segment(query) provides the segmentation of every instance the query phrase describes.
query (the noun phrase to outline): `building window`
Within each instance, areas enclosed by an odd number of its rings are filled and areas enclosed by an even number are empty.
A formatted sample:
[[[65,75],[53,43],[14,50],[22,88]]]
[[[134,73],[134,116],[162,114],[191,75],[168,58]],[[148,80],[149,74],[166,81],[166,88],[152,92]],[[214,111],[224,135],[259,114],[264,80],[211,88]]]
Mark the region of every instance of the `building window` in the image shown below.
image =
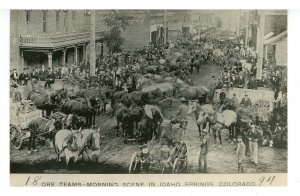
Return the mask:
[[[26,10],[26,23],[30,23],[30,18],[31,20],[30,15],[31,17],[31,11],[30,10]]]
[[[42,16],[43,22],[42,20],[43,24],[43,32],[46,33],[47,31],[47,12],[48,11],[44,10],[42,12]]]
[[[72,24],[74,30],[75,28],[75,22],[76,14],[76,10],[73,10],[72,13]]]
[[[56,11],[56,27],[58,33],[60,30],[60,12],[58,11]]]

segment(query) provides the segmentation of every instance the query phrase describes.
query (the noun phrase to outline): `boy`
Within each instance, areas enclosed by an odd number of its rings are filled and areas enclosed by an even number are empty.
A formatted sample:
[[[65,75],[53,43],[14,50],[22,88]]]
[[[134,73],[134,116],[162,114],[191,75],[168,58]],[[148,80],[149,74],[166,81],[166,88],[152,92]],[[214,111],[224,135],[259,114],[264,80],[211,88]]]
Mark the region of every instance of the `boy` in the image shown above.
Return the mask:
[[[202,131],[202,135],[200,141],[200,148],[199,165],[199,171],[203,172],[207,172],[207,157],[209,145],[209,141],[208,128],[206,128]]]
[[[160,150],[159,149],[158,158],[162,168],[167,169],[171,167],[172,167],[172,165],[170,161],[171,150],[170,149],[168,146],[168,143],[165,139],[162,143],[162,146]]]
[[[245,150],[246,148],[244,142],[242,141],[242,137],[243,136],[239,135],[237,137],[237,152],[236,150],[238,161],[238,173],[243,173],[243,162],[245,159]]]

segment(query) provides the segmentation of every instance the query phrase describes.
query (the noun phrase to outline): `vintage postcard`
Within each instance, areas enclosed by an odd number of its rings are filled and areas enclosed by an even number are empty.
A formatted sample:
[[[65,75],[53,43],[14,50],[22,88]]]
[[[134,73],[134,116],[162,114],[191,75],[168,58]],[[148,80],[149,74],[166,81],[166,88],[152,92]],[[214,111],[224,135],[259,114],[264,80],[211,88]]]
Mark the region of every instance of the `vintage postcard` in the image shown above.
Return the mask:
[[[68,187],[109,187],[122,186],[126,187],[217,186],[287,186],[288,159],[287,152],[288,131],[287,116],[287,62],[288,10],[132,10],[10,10],[10,168],[11,186]]]

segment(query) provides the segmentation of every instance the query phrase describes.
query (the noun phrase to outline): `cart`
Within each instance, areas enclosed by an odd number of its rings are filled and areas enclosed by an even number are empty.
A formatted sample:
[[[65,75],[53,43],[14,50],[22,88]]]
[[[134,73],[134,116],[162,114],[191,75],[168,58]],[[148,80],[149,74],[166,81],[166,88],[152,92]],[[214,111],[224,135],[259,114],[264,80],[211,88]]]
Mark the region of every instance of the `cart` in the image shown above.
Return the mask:
[[[30,136],[30,132],[28,129],[28,125],[30,121],[37,118],[42,117],[42,111],[37,109],[36,108],[32,102],[25,100],[20,101],[22,102],[12,102],[11,100],[10,122],[10,143],[13,148],[18,150],[22,148],[22,145],[24,140],[29,138]]]
[[[171,150],[171,155],[172,155],[169,159],[169,167],[167,168],[161,165],[158,155],[159,151],[161,147],[159,142],[154,143],[154,139],[147,144],[148,148],[148,156],[141,156],[141,151],[134,152],[131,158],[129,166],[129,173],[186,173],[188,169],[188,147],[186,143],[182,140],[176,144],[178,145],[172,144],[168,146]],[[185,135],[185,129],[183,130],[181,138]],[[163,123],[162,126],[163,126],[168,123]]]
[[[247,116],[250,117],[251,115],[253,122],[257,119],[261,122],[267,123],[270,119],[269,120],[270,115],[268,115],[272,112],[274,99],[274,92],[270,90],[264,89],[256,90],[250,89],[234,88],[231,88],[227,89],[217,89],[215,92],[214,97],[214,101],[218,103],[220,95],[221,92],[225,92],[227,97],[230,99],[234,96],[232,95],[235,94],[238,101],[238,103],[235,103],[236,112],[241,114],[242,113],[241,117]],[[246,108],[239,104],[239,102],[243,99],[246,94],[247,94],[250,99],[252,103],[252,107],[248,108]]]

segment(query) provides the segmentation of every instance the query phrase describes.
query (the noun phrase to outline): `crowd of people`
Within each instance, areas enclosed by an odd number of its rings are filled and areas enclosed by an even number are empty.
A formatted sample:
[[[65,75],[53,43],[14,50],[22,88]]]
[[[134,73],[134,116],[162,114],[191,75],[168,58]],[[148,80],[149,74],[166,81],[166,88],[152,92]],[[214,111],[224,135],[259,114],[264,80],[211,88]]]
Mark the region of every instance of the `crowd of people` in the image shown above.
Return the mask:
[[[274,90],[276,103],[280,105],[287,105],[286,92],[287,94],[287,85],[286,78],[281,70],[276,69],[269,62],[265,61],[261,80],[256,80],[257,68],[257,53],[252,49],[229,41],[225,43],[217,40],[201,41],[194,41],[186,38],[173,43],[169,43],[164,46],[152,45],[141,48],[131,52],[125,52],[114,55],[110,54],[103,56],[98,56],[96,60],[96,77],[90,77],[90,65],[88,61],[83,61],[77,65],[73,64],[67,64],[51,68],[47,68],[43,65],[34,67],[30,73],[24,68],[23,72],[18,74],[16,69],[11,70],[10,78],[14,82],[13,85],[26,85],[31,79],[33,82],[40,81],[45,81],[44,87],[49,89],[56,79],[67,79],[73,82],[78,82],[87,87],[91,85],[111,87],[117,91],[124,90],[130,92],[137,89],[135,74],[145,75],[150,74],[157,74],[163,77],[172,76],[178,78],[187,83],[193,83],[189,78],[190,74],[200,74],[203,65],[216,65],[222,68],[220,74],[212,77],[209,87],[212,95],[217,88],[229,88],[234,87],[239,88],[256,89],[259,87],[269,88]],[[250,153],[255,165],[258,162],[257,147],[258,134],[255,130],[255,126],[251,125],[247,136],[248,138],[246,148],[240,136],[238,136],[237,154],[238,156],[238,168],[239,172],[243,172],[243,161],[245,158],[246,151]],[[199,159],[205,170],[207,169],[207,158],[209,137],[206,132],[201,140],[201,153]],[[253,104],[246,94],[240,102],[240,104],[250,108]],[[164,144],[160,152],[161,159],[168,160],[166,153],[166,145]],[[226,101],[225,96],[220,101],[222,106]],[[234,94],[232,100],[239,102]],[[183,110],[188,110],[185,106]]]

